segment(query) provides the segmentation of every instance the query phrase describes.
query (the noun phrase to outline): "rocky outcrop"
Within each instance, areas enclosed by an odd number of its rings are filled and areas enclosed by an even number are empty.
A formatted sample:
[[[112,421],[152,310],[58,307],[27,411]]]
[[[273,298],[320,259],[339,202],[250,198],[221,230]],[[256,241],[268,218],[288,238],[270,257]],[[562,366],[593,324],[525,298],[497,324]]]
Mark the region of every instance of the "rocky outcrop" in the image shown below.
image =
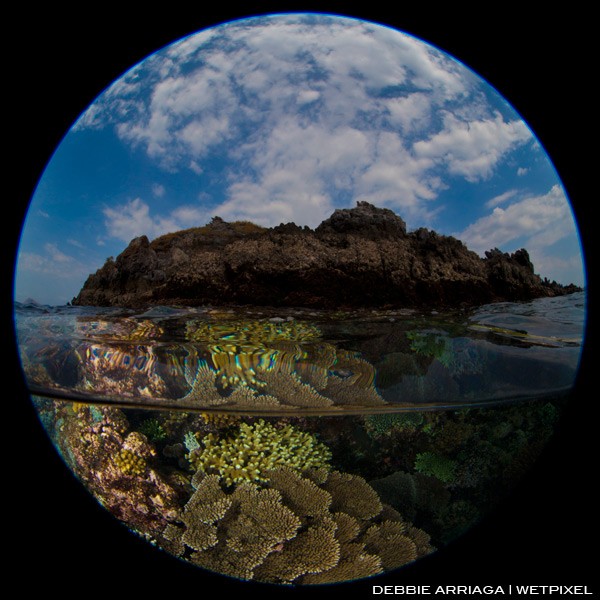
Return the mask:
[[[482,259],[458,240],[423,228],[407,233],[405,222],[390,210],[378,208],[360,201],[355,208],[337,210],[314,230],[291,223],[265,229],[249,222],[228,223],[216,216],[208,225],[165,235],[150,242],[146,236],[136,237],[116,259],[108,259],[104,266],[89,277],[73,304],[83,305],[139,307],[159,304],[188,306],[234,304],[335,308],[376,306],[427,307],[439,308],[474,305],[496,301],[530,300],[536,297],[562,295],[580,289],[543,280],[535,273],[527,251],[522,249],[510,255],[493,248]]]

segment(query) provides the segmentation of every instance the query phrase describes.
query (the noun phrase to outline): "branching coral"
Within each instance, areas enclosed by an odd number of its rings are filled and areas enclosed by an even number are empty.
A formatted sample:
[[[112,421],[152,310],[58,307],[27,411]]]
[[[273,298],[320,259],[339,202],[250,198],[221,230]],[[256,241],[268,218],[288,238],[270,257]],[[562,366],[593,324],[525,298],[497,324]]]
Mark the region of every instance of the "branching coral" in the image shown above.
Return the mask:
[[[326,466],[332,455],[326,446],[318,442],[313,435],[298,430],[288,424],[279,429],[261,419],[252,424],[242,423],[237,430],[227,437],[220,438],[214,434],[208,434],[202,440],[202,447],[190,452],[189,459],[194,468],[209,474],[216,473],[229,485],[246,481],[267,481],[266,472],[281,466],[288,466],[298,471],[314,467]]]
[[[384,400],[373,386],[364,386],[360,384],[360,380],[356,380],[351,376],[345,378],[334,375],[330,375],[325,388],[322,392],[324,396],[332,399],[335,405],[352,405],[361,407],[385,404]]]
[[[197,481],[197,489],[182,512],[184,528],[181,540],[192,552],[190,559],[195,563],[208,569],[236,577],[274,583],[294,583],[309,584],[338,582],[374,575],[387,568],[396,568],[432,551],[426,533],[406,522],[393,509],[383,508],[375,493],[361,477],[335,472],[328,473],[321,469],[316,477],[308,478],[306,474],[316,475],[316,470],[299,473],[288,467],[273,470],[269,475],[268,489],[261,489],[257,484],[244,482],[227,491],[220,487],[218,475],[207,475]],[[170,525],[164,533],[171,545],[177,545],[177,529]],[[344,506],[349,512],[335,510],[334,506]]]
[[[184,374],[190,388],[189,392],[179,400],[183,403],[189,402],[203,406],[213,406],[227,403],[228,399],[219,394],[215,384],[217,375],[216,372],[209,367],[204,360],[196,358],[193,354],[186,360],[184,367]],[[191,367],[194,362],[197,364],[195,370]]]
[[[288,372],[271,370],[261,373],[261,379],[265,382],[270,393],[276,397],[284,405],[294,406],[307,408],[312,407],[327,407],[333,405],[333,401],[322,395],[309,385],[302,382],[296,374],[292,372]]]
[[[253,569],[264,561],[270,552],[296,535],[300,522],[293,512],[281,504],[281,495],[274,489],[260,490],[255,484],[243,483],[236,487],[232,494],[227,495],[218,489],[218,479],[215,475],[206,477],[201,483],[184,511],[183,517],[186,527],[182,541],[199,552],[192,554],[192,560],[197,564],[225,574],[248,579],[253,576]],[[195,541],[198,535],[203,536],[204,549]],[[191,542],[196,545],[192,546],[188,543],[188,531],[192,531]],[[206,511],[205,504],[211,507],[219,507],[216,512],[212,510]],[[215,516],[222,514],[218,524],[214,526]],[[226,510],[220,514],[228,501]]]
[[[414,541],[406,535],[406,527],[404,523],[391,521],[384,521],[378,525],[374,525],[367,530],[363,538],[366,550],[371,553],[380,556],[384,569],[393,569],[407,563],[415,560],[417,556],[417,547]]]
[[[326,491],[319,487],[309,479],[301,477],[297,472],[289,467],[283,467],[270,472],[268,485],[279,490],[285,502],[295,513],[303,518],[308,517],[314,517],[326,512],[331,503],[331,495]]]
[[[361,520],[366,520],[376,516],[382,511],[382,505],[376,492],[367,483],[362,477],[346,473],[334,472],[328,476],[327,480],[322,487],[332,495],[332,510],[342,512]]]
[[[140,424],[139,429],[140,433],[144,434],[151,442],[160,442],[166,439],[167,435],[164,429],[157,419],[153,418],[149,418],[144,421]]]
[[[190,345],[188,349],[189,355],[184,362],[183,373],[190,390],[181,400],[206,406],[223,404],[248,408],[275,406],[309,408],[329,407],[337,404],[367,406],[383,404],[384,400],[374,387],[375,371],[373,365],[361,358],[358,353],[338,349],[333,345],[313,341],[321,334],[316,327],[291,321],[278,324],[268,322],[211,324],[202,323],[188,333],[188,338],[203,344],[204,351],[211,357],[205,359],[199,358],[200,348]]]

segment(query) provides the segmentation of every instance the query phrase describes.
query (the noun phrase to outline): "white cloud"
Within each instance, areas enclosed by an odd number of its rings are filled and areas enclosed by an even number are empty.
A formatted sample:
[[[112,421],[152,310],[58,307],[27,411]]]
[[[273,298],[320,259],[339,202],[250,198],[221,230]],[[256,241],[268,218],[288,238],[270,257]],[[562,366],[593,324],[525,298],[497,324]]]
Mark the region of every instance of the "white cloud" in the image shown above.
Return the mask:
[[[569,204],[562,188],[555,184],[548,193],[530,197],[514,202],[505,208],[496,206],[491,213],[472,224],[456,236],[481,255],[487,250],[497,247],[506,252],[512,252],[524,246],[528,251],[537,273],[565,284],[572,283],[582,285],[584,280],[582,257],[578,250],[578,236],[576,226],[571,213]],[[560,250],[553,247],[557,242],[561,242],[568,250],[561,246]]]
[[[152,185],[152,193],[155,197],[159,198],[164,196],[166,190],[165,189],[164,185],[156,183]]]
[[[62,251],[57,244],[47,242],[39,252],[30,252],[24,251],[19,253],[15,282],[15,298],[20,299],[31,297],[45,304],[61,305],[75,297],[89,275],[97,270],[99,265],[94,262],[95,258],[92,254],[86,254],[85,259],[90,262],[83,262]],[[69,243],[76,240],[67,240]]]
[[[122,240],[128,242],[133,238],[142,235],[152,235],[155,229],[155,222],[150,218],[149,211],[149,206],[138,197],[123,206],[119,206],[115,208],[107,207],[103,210],[108,235]]]
[[[68,238],[66,241],[70,244],[80,249],[84,249],[85,248],[83,244],[82,244],[78,241],[72,238]]]
[[[181,228],[185,227],[186,228],[198,226],[205,224],[207,220],[207,212],[203,209],[191,206],[181,206],[171,212],[170,216]]]
[[[301,105],[308,104],[313,102],[320,98],[321,94],[318,90],[301,90],[298,94],[297,99],[297,103]]]
[[[467,227],[463,232],[459,233],[457,237],[465,242],[469,248],[481,253],[493,247],[503,248],[516,240],[526,239],[535,246],[547,246],[567,236],[576,234],[576,230],[564,192],[559,185],[554,185],[547,194],[530,197],[512,204],[505,208],[496,206],[488,216],[483,217]]]
[[[145,148],[147,154],[169,171],[187,167],[199,175],[204,170],[203,159],[218,150],[219,157],[233,160],[227,172],[232,181],[230,206],[239,202],[239,181],[261,187],[261,198],[272,191],[273,170],[290,170],[303,173],[314,184],[294,197],[330,197],[333,192],[346,192],[363,172],[361,194],[388,202],[408,189],[408,185],[391,186],[389,192],[382,191],[381,183],[369,190],[365,187],[379,167],[379,158],[373,150],[378,143],[378,132],[383,122],[397,131],[420,136],[431,123],[432,111],[458,99],[464,100],[476,87],[471,73],[436,50],[400,32],[354,20],[324,17],[309,24],[295,16],[281,16],[262,21],[241,21],[188,38],[137,67],[99,99],[90,117],[79,123],[97,127],[101,120],[116,122],[117,133],[125,142]],[[410,164],[392,163],[401,176],[408,173],[417,190],[399,204],[414,205],[414,198],[431,198],[434,187],[425,167],[435,164],[426,157],[415,157],[403,150],[402,155]],[[308,111],[299,123],[298,107]],[[393,95],[405,85],[398,98]],[[274,166],[267,158],[278,161]],[[295,144],[286,149],[284,143]]]
[[[193,160],[191,160],[189,166],[189,167],[192,171],[198,175],[202,174],[203,170],[201,166],[199,165],[197,161]]]
[[[417,92],[402,97],[392,98],[387,101],[386,106],[390,115],[390,122],[400,128],[401,132],[412,133],[421,130],[425,130],[429,125],[431,120],[432,104],[426,94],[422,92]]]
[[[444,116],[444,129],[428,138],[414,143],[415,153],[419,156],[431,158],[446,165],[450,173],[464,176],[470,183],[489,178],[497,165],[507,153],[532,139],[531,133],[523,121],[515,120],[506,122],[500,114],[496,113],[493,118],[470,121],[459,119],[447,112]]]
[[[437,178],[428,176],[427,173],[434,163],[431,159],[414,157],[409,151],[405,149],[399,137],[386,131],[380,135],[377,141],[374,159],[368,167],[362,172],[357,184],[357,195],[356,199],[371,202],[377,205],[386,205],[401,211],[403,215],[407,212],[411,214],[426,213],[422,201],[432,200],[436,197],[441,184]]]
[[[59,250],[56,244],[46,243],[44,246],[44,248],[47,253],[52,261],[56,263],[67,263],[74,262],[75,259]]]
[[[32,252],[20,252],[18,260],[18,271],[49,275],[63,279],[85,276],[90,273],[90,268],[71,256],[61,251],[55,243],[45,243],[43,254]]]
[[[488,200],[484,205],[488,208],[492,208],[504,203],[505,203],[512,198],[517,194],[517,189],[511,189]]]
[[[461,176],[472,183],[489,177],[510,152],[532,138],[524,123],[504,117],[483,100],[482,83],[469,70],[423,42],[391,29],[351,19],[319,17],[307,24],[301,16],[290,15],[250,21],[238,21],[188,38],[143,62],[110,88],[78,124],[80,128],[113,122],[122,141],[142,149],[165,170],[188,169],[198,175],[214,174],[215,164],[224,167],[218,178],[226,183],[225,200],[214,210],[226,219],[253,218],[268,226],[289,220],[315,226],[343,199],[346,204],[360,199],[387,206],[421,219],[440,210],[431,203],[446,186],[447,175]],[[150,216],[148,206],[139,199],[125,206],[104,210],[109,234],[127,241],[137,234],[155,236],[187,221],[174,214]]]
[[[519,167],[517,170],[517,174],[518,176],[522,176],[526,175],[529,171],[531,169],[523,167]]]
[[[123,205],[112,207],[106,207],[103,211],[107,235],[121,240],[128,243],[134,238],[145,234],[149,239],[153,239],[161,235],[186,228],[204,224],[207,220],[208,216],[206,212],[197,207],[189,206],[180,206],[166,215],[151,215],[149,205],[139,198],[137,198]]]
[[[47,213],[48,212],[41,210],[43,209],[38,209],[36,212],[37,215],[47,219],[51,216]]]
[[[571,283],[581,286],[585,286],[585,276],[583,270],[583,266],[580,254],[572,254],[568,256],[562,255],[549,255],[546,253],[533,251],[532,256],[536,272],[549,279],[557,281],[566,285]]]

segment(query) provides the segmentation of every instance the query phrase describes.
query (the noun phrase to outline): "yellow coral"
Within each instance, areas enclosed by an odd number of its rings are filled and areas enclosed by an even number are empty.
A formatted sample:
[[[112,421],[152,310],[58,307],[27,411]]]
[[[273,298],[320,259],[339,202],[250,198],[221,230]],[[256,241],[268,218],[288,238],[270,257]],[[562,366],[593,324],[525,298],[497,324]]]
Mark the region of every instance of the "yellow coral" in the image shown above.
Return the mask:
[[[222,438],[210,433],[202,439],[203,448],[199,448],[190,452],[189,459],[193,467],[206,473],[216,473],[229,485],[246,481],[266,482],[268,478],[266,473],[280,466],[287,466],[297,471],[312,468],[326,467],[331,457],[329,449],[310,434],[296,429],[289,424],[279,429],[261,419],[253,424],[242,423],[234,435]]]
[[[215,344],[223,342],[230,343],[241,343],[248,342],[265,347],[269,342],[282,341],[297,341],[301,342],[318,339],[321,335],[319,328],[313,324],[297,320],[285,321],[279,323],[263,320],[255,320],[239,321],[233,320],[229,322],[216,322],[218,323],[191,321],[187,323],[186,336],[191,341]]]
[[[230,426],[235,424],[239,422],[239,417],[235,415],[231,415],[223,413],[201,413],[201,417],[206,424],[214,426],[218,428],[222,428]]]
[[[147,465],[145,459],[132,451],[128,449],[121,449],[113,458],[114,463],[121,472],[126,475],[130,475],[139,476],[145,473]]]

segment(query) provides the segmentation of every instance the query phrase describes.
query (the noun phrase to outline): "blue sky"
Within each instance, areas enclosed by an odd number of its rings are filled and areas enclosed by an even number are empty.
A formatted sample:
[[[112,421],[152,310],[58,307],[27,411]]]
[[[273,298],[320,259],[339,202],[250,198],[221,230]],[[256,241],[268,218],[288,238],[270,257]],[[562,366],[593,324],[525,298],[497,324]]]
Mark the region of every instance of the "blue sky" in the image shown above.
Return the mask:
[[[526,246],[538,273],[564,283],[584,284],[580,244],[569,204],[552,164],[528,127],[492,87],[452,58],[421,41],[389,28],[346,18],[317,15],[280,15],[237,21],[200,32],[160,51],[130,70],[95,100],[63,139],[42,177],[31,203],[21,239],[15,293],[17,301],[31,296],[42,303],[62,304],[76,295],[88,275],[98,269],[108,256],[117,256],[132,238],[145,233],[151,239],[168,232],[205,224],[216,214],[227,220],[247,219],[268,226],[290,221],[314,227],[339,207],[351,207],[359,199],[394,210],[406,220],[409,230],[422,226],[460,238],[479,254],[495,246],[507,252]]]

